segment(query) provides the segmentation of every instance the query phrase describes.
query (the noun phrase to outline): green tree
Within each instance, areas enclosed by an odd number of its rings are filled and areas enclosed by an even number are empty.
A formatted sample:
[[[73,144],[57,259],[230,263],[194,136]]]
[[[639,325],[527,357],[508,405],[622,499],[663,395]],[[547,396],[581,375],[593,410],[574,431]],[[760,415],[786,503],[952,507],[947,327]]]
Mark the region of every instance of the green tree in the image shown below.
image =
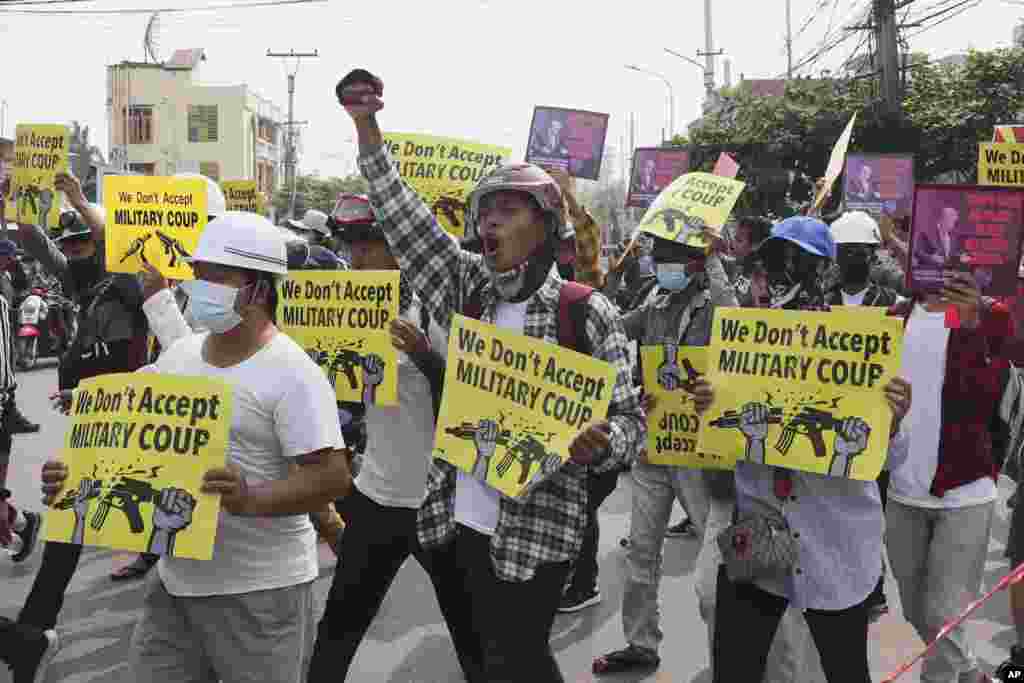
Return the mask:
[[[295,211],[296,218],[300,218],[309,209],[316,209],[330,214],[340,193],[366,194],[368,186],[362,175],[353,175],[342,178],[334,177],[324,178],[312,174],[297,176]],[[283,187],[274,192],[272,203],[279,217],[287,217],[291,199],[291,187]]]

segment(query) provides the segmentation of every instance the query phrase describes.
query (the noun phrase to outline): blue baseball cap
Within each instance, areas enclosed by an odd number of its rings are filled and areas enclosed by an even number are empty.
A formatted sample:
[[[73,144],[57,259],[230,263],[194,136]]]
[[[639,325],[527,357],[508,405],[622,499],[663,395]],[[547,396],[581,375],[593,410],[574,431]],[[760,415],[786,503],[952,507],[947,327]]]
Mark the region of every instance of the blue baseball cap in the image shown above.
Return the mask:
[[[829,226],[819,219],[805,216],[793,216],[778,223],[772,228],[769,238],[759,246],[759,250],[775,240],[784,240],[795,244],[807,252],[817,256],[834,260],[836,256],[836,246]]]

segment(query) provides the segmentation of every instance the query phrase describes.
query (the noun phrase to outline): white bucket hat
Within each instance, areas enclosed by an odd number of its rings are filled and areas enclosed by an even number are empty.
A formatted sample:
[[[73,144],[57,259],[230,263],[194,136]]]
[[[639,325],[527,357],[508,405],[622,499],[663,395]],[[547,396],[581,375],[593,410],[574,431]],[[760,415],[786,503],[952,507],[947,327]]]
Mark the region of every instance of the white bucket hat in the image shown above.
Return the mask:
[[[287,221],[290,226],[298,230],[314,231],[326,237],[330,237],[330,231],[327,225],[328,221],[328,217],[326,213],[315,209],[308,209],[300,221],[290,219]]]

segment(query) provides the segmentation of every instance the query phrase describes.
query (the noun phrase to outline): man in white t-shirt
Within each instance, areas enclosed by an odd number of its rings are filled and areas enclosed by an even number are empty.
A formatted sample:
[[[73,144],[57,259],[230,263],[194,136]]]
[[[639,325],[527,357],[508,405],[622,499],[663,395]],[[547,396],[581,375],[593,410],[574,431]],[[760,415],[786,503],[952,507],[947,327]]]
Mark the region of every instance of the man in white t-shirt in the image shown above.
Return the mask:
[[[341,560],[335,572],[324,613],[319,626],[308,678],[309,683],[344,681],[357,650],[400,568],[412,554],[431,577],[467,680],[480,680],[480,655],[475,633],[467,627],[470,607],[452,553],[423,550],[417,539],[417,513],[426,496],[427,473],[432,457],[434,437],[434,408],[430,382],[400,345],[401,327],[410,325],[423,332],[430,347],[444,355],[447,349],[446,333],[423,312],[422,304],[403,275],[399,287],[399,320],[392,323],[392,336],[398,352],[398,402],[397,406],[365,405],[367,444],[353,491],[340,508],[346,524],[337,549]],[[398,266],[366,196],[347,195],[336,214],[346,217],[339,224],[339,238],[348,245],[354,270],[398,270]]]
[[[149,370],[163,373],[221,378],[233,387],[233,400],[226,466],[206,472],[202,492],[221,495],[221,510],[212,560],[204,561],[163,556],[148,583],[143,610],[133,637],[132,653],[133,679],[150,683],[271,681],[301,683],[310,649],[313,625],[312,582],[318,575],[315,536],[308,514],[349,493],[351,482],[335,407],[334,393],[323,374],[298,345],[278,331],[272,320],[276,306],[275,279],[287,273],[284,237],[263,217],[245,212],[227,212],[206,226],[191,262],[197,279],[187,285],[191,318],[210,332],[186,336],[171,346]],[[44,493],[51,501],[63,485],[67,470],[61,462],[48,462],[43,471]]]

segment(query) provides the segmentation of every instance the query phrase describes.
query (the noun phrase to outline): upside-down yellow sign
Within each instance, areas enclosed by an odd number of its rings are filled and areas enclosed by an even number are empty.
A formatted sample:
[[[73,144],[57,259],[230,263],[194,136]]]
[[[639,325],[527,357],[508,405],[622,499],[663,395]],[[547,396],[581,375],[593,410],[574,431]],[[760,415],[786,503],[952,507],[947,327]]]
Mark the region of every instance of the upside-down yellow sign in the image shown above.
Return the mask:
[[[522,497],[560,468],[569,455],[569,445],[590,424],[606,418],[616,378],[613,365],[544,341],[501,329],[457,314],[452,321],[448,352],[448,365],[436,432],[434,457],[443,458],[511,498]]]
[[[418,134],[386,133],[384,143],[400,175],[430,207],[439,223],[451,234],[459,238],[463,238],[468,215],[468,195],[482,177],[497,165],[508,162],[511,154],[510,148],[457,139]]]
[[[141,271],[143,263],[153,264],[168,279],[188,280],[193,278],[192,270],[186,259],[190,258],[207,223],[207,208],[206,185],[204,179],[154,176],[107,176],[104,180],[104,203],[106,211],[106,267],[109,272],[134,273]]]
[[[729,453],[724,456],[702,452],[697,448],[701,419],[696,411],[692,394],[695,382],[706,374],[708,347],[681,347],[677,345],[645,346],[640,348],[645,392],[656,399],[654,408],[648,411],[647,461],[653,464],[713,469],[734,469],[737,454]]]
[[[875,480],[886,460],[892,416],[882,388],[899,372],[903,333],[901,319],[844,310],[809,312],[756,309],[716,308],[708,362],[708,380],[716,391],[715,400],[702,421],[698,450],[716,453],[735,453],[747,461],[859,480]]]
[[[692,246],[706,247],[708,243],[704,232],[720,237],[722,227],[727,220],[746,183],[734,179],[701,172],[692,172],[680,176],[660,193],[645,214],[639,226],[640,230],[664,239]]]
[[[11,171],[5,205],[6,220],[27,224],[36,225],[45,231],[57,229],[63,195],[55,190],[55,174],[68,171],[70,133],[67,126],[50,124],[36,125],[21,124],[16,127],[15,154]]]
[[[220,510],[219,496],[199,492],[205,471],[224,466],[232,411],[232,393],[229,384],[201,377],[170,376],[153,373],[128,373],[101,376],[83,381],[73,394],[70,425],[64,441],[63,458],[69,470],[64,496],[60,496],[47,516],[46,540],[203,560],[211,560]]]
[[[390,323],[399,316],[399,271],[389,271],[308,271],[291,273],[280,287],[277,317],[280,329],[301,345],[325,373],[339,400],[374,405],[397,405],[398,357],[390,337]]]
[[[226,180],[221,182],[221,187],[224,193],[226,204],[226,209],[230,211],[244,211],[264,215],[264,195],[258,191],[256,180]]]

